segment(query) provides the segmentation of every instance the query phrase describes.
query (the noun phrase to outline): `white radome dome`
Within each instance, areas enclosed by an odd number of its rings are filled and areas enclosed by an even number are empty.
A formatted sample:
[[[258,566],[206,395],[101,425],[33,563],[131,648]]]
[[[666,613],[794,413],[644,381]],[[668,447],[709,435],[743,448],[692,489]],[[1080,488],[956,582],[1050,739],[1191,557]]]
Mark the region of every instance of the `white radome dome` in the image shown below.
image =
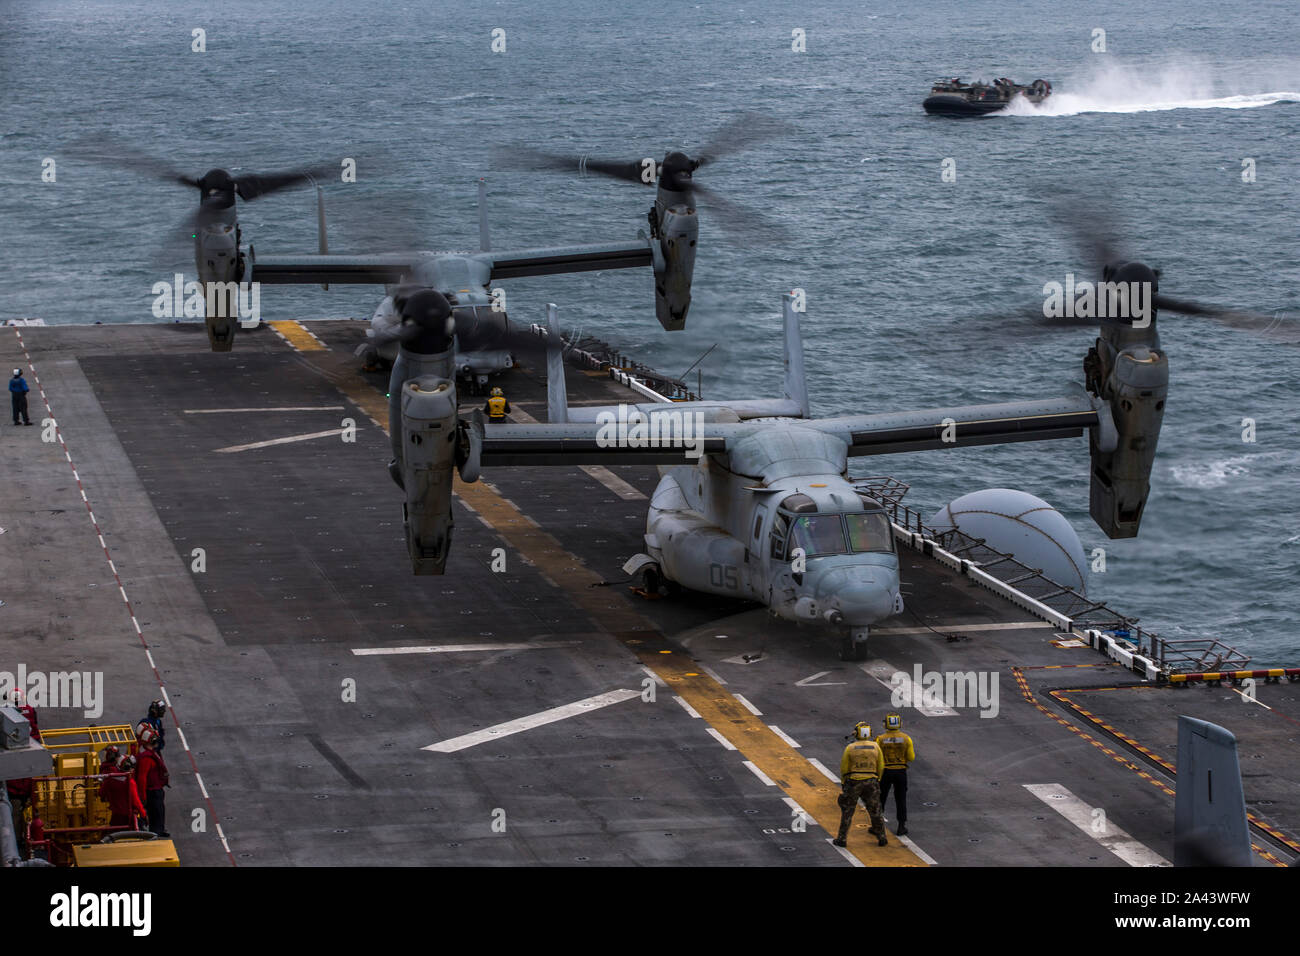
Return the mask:
[[[937,532],[956,529],[973,538],[982,538],[995,550],[1009,554],[1031,568],[1042,569],[1043,575],[1064,586],[1086,594],[1086,561],[1081,541],[1067,519],[1041,498],[1019,490],[998,488],[978,491],[963,496],[949,503],[932,517],[928,525]]]

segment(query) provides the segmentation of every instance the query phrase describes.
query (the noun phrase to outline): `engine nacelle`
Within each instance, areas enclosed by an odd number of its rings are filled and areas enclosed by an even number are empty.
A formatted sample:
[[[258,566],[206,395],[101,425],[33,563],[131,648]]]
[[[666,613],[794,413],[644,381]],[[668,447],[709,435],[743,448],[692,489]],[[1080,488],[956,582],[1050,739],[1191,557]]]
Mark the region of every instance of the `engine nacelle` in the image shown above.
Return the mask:
[[[684,329],[691,298],[691,289],[698,232],[698,221],[693,208],[685,205],[675,205],[660,212],[657,228],[660,256],[655,257],[655,290],[657,318],[666,330],[674,331]]]
[[[402,446],[400,462],[402,485],[405,491],[404,524],[408,548],[415,575],[443,574],[450,547],[454,522],[451,507],[454,468],[457,464],[458,423],[456,393],[453,381],[430,375],[408,380],[402,385],[400,426]]]
[[[1167,356],[1154,344],[1130,344],[1118,352],[1104,340],[1099,340],[1086,365],[1092,385],[1110,408],[1117,437],[1112,450],[1101,429],[1094,430],[1090,437],[1091,470],[1090,511],[1095,522],[1111,539],[1137,536],[1144,507],[1150,491],[1150,477],[1168,391],[1169,371]]]
[[[195,254],[197,278],[205,290],[213,289],[215,284],[234,286],[240,280],[242,271],[238,243],[239,233],[232,206],[229,214],[231,221],[212,222],[196,229]],[[239,325],[238,297],[208,295],[205,291],[207,302],[205,320],[212,352],[232,351],[235,333]]]

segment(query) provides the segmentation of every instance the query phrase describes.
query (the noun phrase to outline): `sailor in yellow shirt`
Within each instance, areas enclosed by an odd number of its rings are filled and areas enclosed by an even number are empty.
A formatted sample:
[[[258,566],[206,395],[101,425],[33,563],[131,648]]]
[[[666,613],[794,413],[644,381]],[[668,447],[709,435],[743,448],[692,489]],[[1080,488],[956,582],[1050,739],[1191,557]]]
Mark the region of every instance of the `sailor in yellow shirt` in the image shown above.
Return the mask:
[[[897,814],[897,835],[906,835],[907,805],[907,766],[916,758],[913,742],[909,735],[901,731],[901,716],[895,713],[885,716],[885,731],[876,740],[884,759],[884,770],[881,777],[881,802],[882,810],[888,799],[891,788],[894,790]]]
[[[880,801],[879,779],[884,766],[883,756],[877,743],[871,740],[871,727],[865,722],[860,722],[855,726],[852,742],[844,749],[840,769],[843,790],[838,800],[841,811],[841,819],[838,835],[833,842],[836,846],[845,847],[847,834],[859,800],[863,802],[871,824],[869,832],[878,837],[878,845],[885,846],[887,841]]]
[[[489,398],[485,405],[484,410],[488,415],[490,421],[496,423],[505,423],[507,414],[511,411],[510,403],[505,399],[502,389],[498,387],[493,387]]]

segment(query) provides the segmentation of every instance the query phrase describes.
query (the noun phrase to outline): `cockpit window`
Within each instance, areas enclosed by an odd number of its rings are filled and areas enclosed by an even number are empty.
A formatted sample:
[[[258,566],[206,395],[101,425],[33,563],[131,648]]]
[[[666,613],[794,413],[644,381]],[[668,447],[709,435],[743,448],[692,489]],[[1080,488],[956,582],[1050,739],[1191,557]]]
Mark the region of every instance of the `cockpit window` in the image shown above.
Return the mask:
[[[807,557],[822,555],[846,553],[844,533],[840,514],[801,516],[793,522],[790,540],[792,548],[802,548]]]
[[[848,514],[844,516],[847,524],[850,547],[853,552],[893,552],[893,537],[890,523],[885,514],[877,512],[861,514]]]

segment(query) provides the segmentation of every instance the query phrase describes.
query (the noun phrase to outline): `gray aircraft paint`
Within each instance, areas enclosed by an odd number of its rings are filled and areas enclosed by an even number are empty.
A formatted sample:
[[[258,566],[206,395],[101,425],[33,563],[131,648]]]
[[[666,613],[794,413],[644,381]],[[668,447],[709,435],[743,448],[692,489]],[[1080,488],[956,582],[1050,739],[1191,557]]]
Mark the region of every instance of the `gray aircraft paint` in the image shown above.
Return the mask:
[[[1178,726],[1178,769],[1175,804],[1175,866],[1252,866],[1251,841],[1235,736],[1223,727],[1197,718],[1180,715]]]

